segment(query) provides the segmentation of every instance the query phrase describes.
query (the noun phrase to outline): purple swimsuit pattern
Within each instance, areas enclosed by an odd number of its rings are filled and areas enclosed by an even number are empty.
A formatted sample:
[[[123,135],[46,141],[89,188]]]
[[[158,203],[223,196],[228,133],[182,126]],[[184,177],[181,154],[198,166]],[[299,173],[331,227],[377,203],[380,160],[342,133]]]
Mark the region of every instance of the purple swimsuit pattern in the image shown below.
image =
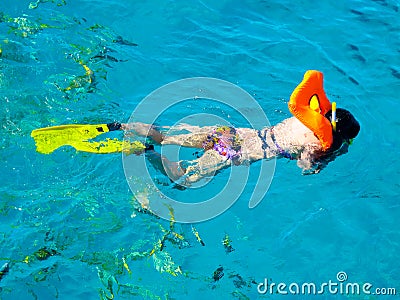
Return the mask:
[[[239,136],[234,128],[226,126],[222,126],[215,129],[211,134],[207,136],[207,140],[203,144],[203,148],[206,150],[212,149],[216,151],[221,155],[226,157],[229,159],[234,159],[240,155],[240,140]]]

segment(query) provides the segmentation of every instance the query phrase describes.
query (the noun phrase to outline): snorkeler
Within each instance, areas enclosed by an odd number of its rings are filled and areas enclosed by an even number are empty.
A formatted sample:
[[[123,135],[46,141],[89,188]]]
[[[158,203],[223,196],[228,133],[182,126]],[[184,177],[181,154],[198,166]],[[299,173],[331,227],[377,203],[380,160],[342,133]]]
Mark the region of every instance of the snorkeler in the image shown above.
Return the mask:
[[[331,104],[325,94],[323,87],[323,75],[320,71],[310,70],[305,73],[303,79],[291,95],[288,105],[290,112],[295,116],[284,120],[276,125],[258,130],[250,128],[236,128],[225,126],[211,126],[203,127],[180,125],[178,129],[184,129],[189,134],[167,135],[153,125],[138,122],[126,124],[115,123],[92,125],[63,125],[37,129],[33,130],[31,135],[35,140],[37,151],[44,154],[49,154],[61,147],[67,145],[74,147],[78,151],[94,153],[108,153],[123,152],[127,154],[140,154],[145,152],[148,159],[155,168],[167,175],[174,181],[179,180],[179,184],[186,185],[196,182],[205,177],[212,176],[218,171],[232,165],[247,165],[258,160],[282,157],[297,161],[297,165],[307,173],[317,173],[330,161],[339,155],[347,151],[347,147],[358,134],[360,125],[350,112],[340,108],[336,109],[336,103]],[[115,138],[102,141],[93,140],[99,135],[116,130],[134,131],[137,135],[151,138],[155,143],[163,145],[171,144],[194,148],[203,149],[204,154],[194,160],[184,160],[173,162],[156,152],[153,145],[145,145],[139,141],[121,141]]]
[[[235,128],[226,126],[214,127],[184,127],[191,133],[175,135],[166,135],[152,125],[138,122],[129,124],[121,124],[118,129],[127,130],[133,130],[138,135],[150,137],[155,143],[163,145],[169,144],[204,149],[204,154],[195,160],[187,161],[171,162],[165,157],[156,152],[151,146],[146,149],[146,156],[155,167],[167,175],[173,180],[178,180],[184,184],[191,184],[205,177],[214,175],[217,171],[232,165],[249,164],[258,160],[276,157],[282,157],[297,161],[297,165],[304,170],[311,170],[315,173],[320,170],[321,164],[317,164],[323,160],[336,155],[339,149],[344,145],[349,145],[357,135],[360,129],[360,125],[350,112],[340,108],[336,109],[336,103],[331,104],[325,94],[323,87],[323,75],[320,71],[310,70],[305,73],[303,80],[292,93],[288,104],[290,112],[295,116],[284,120],[276,125],[259,130],[248,128]]]

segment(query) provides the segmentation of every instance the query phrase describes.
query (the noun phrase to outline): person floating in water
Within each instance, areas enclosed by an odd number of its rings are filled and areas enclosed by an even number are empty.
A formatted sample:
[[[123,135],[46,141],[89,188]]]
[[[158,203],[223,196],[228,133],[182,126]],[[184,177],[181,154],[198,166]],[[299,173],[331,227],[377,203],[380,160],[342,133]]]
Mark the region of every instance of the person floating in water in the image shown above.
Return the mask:
[[[359,123],[349,111],[341,108],[336,109],[336,103],[331,103],[326,96],[323,87],[323,75],[320,71],[310,70],[305,73],[303,79],[291,95],[288,105],[290,111],[294,116],[283,121],[271,127],[266,127],[260,130],[249,128],[235,128],[226,126],[206,127],[187,126],[183,128],[191,133],[186,134],[166,135],[155,126],[138,122],[126,124],[115,123],[96,125],[64,125],[34,130],[31,135],[35,140],[38,152],[47,154],[64,145],[71,145],[79,151],[98,153],[126,152],[141,153],[145,152],[148,159],[155,167],[173,180],[177,180],[184,185],[189,185],[200,180],[205,177],[212,176],[218,171],[229,166],[248,164],[263,159],[270,159],[276,157],[281,157],[296,161],[299,167],[311,173],[317,173],[330,161],[342,153],[347,151],[347,147],[358,134],[360,129]],[[172,162],[155,151],[152,145],[146,147],[138,141],[132,143],[115,139],[99,142],[90,140],[102,133],[115,130],[134,131],[137,135],[149,137],[157,144],[165,145],[170,144],[196,148],[204,150],[204,154],[195,160]]]
[[[169,144],[204,149],[204,154],[195,160],[187,161],[172,162],[149,147],[145,151],[150,162],[158,169],[164,172],[173,180],[183,179],[184,184],[190,184],[208,176],[213,176],[215,172],[232,165],[248,164],[263,159],[270,159],[276,157],[281,157],[297,161],[298,166],[304,170],[311,170],[315,173],[323,167],[322,161],[329,159],[336,155],[343,145],[349,145],[358,134],[360,129],[359,123],[349,111],[341,108],[336,109],[336,103],[331,104],[325,94],[323,87],[323,75],[320,71],[310,70],[305,73],[302,81],[293,92],[288,103],[289,109],[294,116],[283,121],[274,126],[259,130],[247,128],[236,128],[225,126],[216,127],[186,128],[192,133],[175,135],[166,135],[150,124],[139,123],[121,124],[120,130],[133,130],[136,134],[149,137],[156,143],[163,145]]]

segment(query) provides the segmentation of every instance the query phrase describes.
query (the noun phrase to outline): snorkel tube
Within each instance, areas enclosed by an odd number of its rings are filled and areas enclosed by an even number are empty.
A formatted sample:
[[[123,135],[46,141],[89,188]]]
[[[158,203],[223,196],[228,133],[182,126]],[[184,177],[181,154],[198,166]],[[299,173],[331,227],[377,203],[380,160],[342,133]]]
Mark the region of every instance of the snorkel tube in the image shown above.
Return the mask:
[[[332,102],[332,111],[331,122],[333,130],[336,131],[336,102]]]

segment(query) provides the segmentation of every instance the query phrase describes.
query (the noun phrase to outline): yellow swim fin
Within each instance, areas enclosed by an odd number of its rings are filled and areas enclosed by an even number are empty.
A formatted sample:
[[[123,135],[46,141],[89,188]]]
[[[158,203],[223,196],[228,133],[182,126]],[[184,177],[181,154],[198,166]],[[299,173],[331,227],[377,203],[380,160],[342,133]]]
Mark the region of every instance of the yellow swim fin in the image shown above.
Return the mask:
[[[90,140],[104,133],[120,129],[121,125],[118,123],[109,123],[111,124],[85,125],[64,125],[37,129],[32,131],[31,136],[35,140],[37,153],[49,154],[62,146],[68,145],[74,147],[77,151],[81,151],[93,153],[112,153],[125,151],[129,153],[138,153],[143,151],[145,147],[141,142],[137,141],[132,142],[126,141],[121,141],[117,139],[108,139],[99,142]]]

